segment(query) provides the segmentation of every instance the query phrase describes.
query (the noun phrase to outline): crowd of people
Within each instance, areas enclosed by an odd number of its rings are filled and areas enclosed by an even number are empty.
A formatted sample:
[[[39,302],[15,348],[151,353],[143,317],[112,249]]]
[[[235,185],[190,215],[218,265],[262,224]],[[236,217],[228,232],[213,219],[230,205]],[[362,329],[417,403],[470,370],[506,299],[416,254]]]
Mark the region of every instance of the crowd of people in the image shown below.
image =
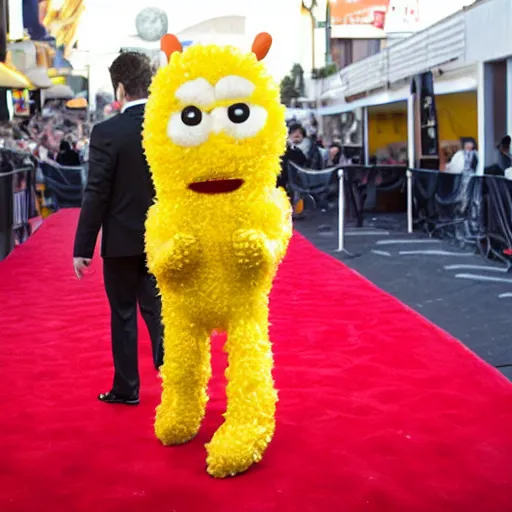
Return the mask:
[[[46,104],[43,111],[29,117],[16,117],[11,121],[0,124],[0,150],[10,150],[20,153],[27,153],[43,162],[55,163],[61,166],[77,167],[88,161],[88,143],[92,126],[84,111],[74,111],[67,108],[64,103],[56,101]],[[286,150],[282,160],[282,171],[277,184],[289,189],[289,161],[302,168],[314,171],[320,171],[341,166],[360,163],[360,155],[350,153],[343,147],[341,139],[334,134],[327,145],[318,135],[318,123],[312,114],[308,119],[300,121],[294,117],[288,121],[288,138]],[[478,154],[475,140],[471,138],[462,138],[460,150],[455,153],[446,167],[446,172],[461,174],[463,182],[459,188],[462,196],[467,187],[471,176],[475,174],[478,162]],[[512,156],[510,152],[510,136],[506,135],[497,146],[496,162],[485,169],[486,174],[501,175],[512,179]],[[369,163],[376,165],[406,165],[407,156],[405,151],[398,161],[392,160],[388,154],[376,154]],[[12,152],[0,151],[0,173],[12,171],[19,164],[7,155]],[[380,185],[381,177],[377,175],[375,184]],[[337,177],[333,173],[332,180],[334,185]]]
[[[293,117],[288,123],[288,139],[286,151],[282,160],[282,171],[278,181],[279,185],[289,189],[290,179],[289,166],[290,162],[301,168],[311,171],[320,171],[347,165],[360,163],[358,157],[350,157],[341,143],[341,139],[334,136],[327,148],[317,134],[317,127],[313,115],[312,119],[302,123]],[[467,202],[466,196],[470,180],[476,173],[478,162],[478,154],[476,142],[473,138],[467,137],[461,139],[460,146],[446,166],[445,172],[453,174],[461,174],[461,179],[457,186],[463,210]],[[512,180],[512,166],[511,137],[507,134],[498,142],[496,149],[495,162],[484,170],[485,174],[501,176]],[[397,159],[393,159],[386,151],[378,151],[376,155],[370,158],[370,165],[383,166],[407,166],[407,153],[404,149],[399,151]],[[382,181],[382,175],[377,171],[374,185],[379,185]],[[308,180],[315,180],[315,176],[310,174]],[[333,172],[333,184],[336,179]]]
[[[0,205],[0,216],[6,218],[6,211],[13,208],[13,231],[15,244],[22,243],[30,234],[31,226],[29,219],[40,216],[45,217],[58,209],[68,201],[66,205],[79,206],[82,188],[86,178],[89,138],[91,128],[83,111],[73,111],[58,102],[45,105],[43,111],[27,117],[15,116],[11,121],[0,123],[0,182],[5,192],[12,186],[12,205],[9,200]],[[74,176],[78,176],[79,182],[76,193],[68,190],[70,183],[74,187],[77,180]],[[56,182],[55,173],[62,177],[63,185],[60,185],[60,177]]]
[[[309,169],[320,170],[327,168],[350,163],[355,163],[352,158],[345,154],[344,149],[341,143],[341,138],[335,134],[331,137],[331,141],[327,146],[322,138],[317,135],[316,120],[312,115],[312,119],[307,123],[302,123],[295,119],[291,119],[288,123],[288,141],[286,154],[285,158],[288,158],[296,163],[296,164]]]
[[[78,166],[87,161],[88,155],[88,142],[91,128],[85,117],[84,113],[67,110],[63,105],[46,105],[42,112],[25,118],[21,117],[0,124],[0,149],[30,154],[42,161],[51,161],[63,166]],[[5,156],[7,152],[0,150],[1,172],[11,171],[14,163]]]
[[[293,188],[293,184],[289,180],[296,181],[304,180],[304,176],[298,176],[295,180],[290,174],[290,163],[301,168],[311,171],[319,171],[317,176],[313,175],[308,175],[308,184],[302,183],[306,188],[312,186],[318,189],[316,200],[323,211],[329,209],[329,197],[335,193],[337,178],[335,173],[326,173],[321,171],[335,168],[341,165],[351,164],[353,160],[345,156],[341,141],[334,138],[327,148],[321,138],[317,136],[316,119],[312,115],[307,126],[292,118],[288,123],[288,135],[286,151],[282,158],[281,173],[278,179],[278,185],[286,189],[293,204],[297,202]]]

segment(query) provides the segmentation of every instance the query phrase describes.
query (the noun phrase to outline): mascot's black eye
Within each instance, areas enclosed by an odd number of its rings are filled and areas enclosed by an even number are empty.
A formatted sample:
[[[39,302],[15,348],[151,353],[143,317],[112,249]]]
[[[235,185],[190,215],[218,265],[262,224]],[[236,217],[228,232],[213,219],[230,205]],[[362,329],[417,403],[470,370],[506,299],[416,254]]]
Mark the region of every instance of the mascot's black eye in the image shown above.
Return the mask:
[[[250,109],[248,105],[244,103],[238,103],[231,105],[228,109],[228,116],[231,122],[238,124],[244,123],[249,118],[250,114]]]
[[[196,126],[200,124],[202,120],[202,113],[200,109],[194,106],[187,106],[182,110],[181,114],[181,118],[183,123],[188,126]]]

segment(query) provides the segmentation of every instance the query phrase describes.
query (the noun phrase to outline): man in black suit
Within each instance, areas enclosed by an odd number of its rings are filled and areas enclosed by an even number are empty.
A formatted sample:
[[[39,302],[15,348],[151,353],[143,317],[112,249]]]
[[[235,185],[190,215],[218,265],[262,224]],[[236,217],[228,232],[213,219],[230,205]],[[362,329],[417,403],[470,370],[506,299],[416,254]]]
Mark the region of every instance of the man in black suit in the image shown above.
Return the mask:
[[[94,127],[91,135],[89,153],[89,176],[83,199],[74,247],[74,267],[77,277],[81,279],[86,267],[90,265],[99,231],[102,227],[102,249],[104,282],[111,310],[112,349],[115,370],[112,389],[98,397],[102,402],[135,405],[139,403],[138,347],[137,338],[137,304],[148,328],[152,344],[154,364],[157,369],[161,366],[163,358],[161,314],[161,306],[154,279],[147,271],[144,243],[145,221],[147,211],[153,201],[155,192],[142,146],[142,127],[145,105],[152,76],[150,60],[142,54],[127,52],[119,55],[112,64],[110,72],[117,98],[122,106],[122,113]]]

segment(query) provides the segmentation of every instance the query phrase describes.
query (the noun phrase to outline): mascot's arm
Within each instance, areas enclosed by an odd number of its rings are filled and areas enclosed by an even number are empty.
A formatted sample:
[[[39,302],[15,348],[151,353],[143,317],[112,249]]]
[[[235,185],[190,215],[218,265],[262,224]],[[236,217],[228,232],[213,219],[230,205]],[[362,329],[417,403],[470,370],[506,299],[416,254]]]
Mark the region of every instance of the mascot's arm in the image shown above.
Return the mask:
[[[146,224],[146,251],[149,271],[158,278],[183,278],[189,273],[198,265],[200,260],[199,247],[196,238],[191,235],[180,233],[169,234],[168,229],[168,221],[160,210],[160,205],[156,203],[149,209]]]
[[[290,202],[285,190],[282,188],[278,188],[276,194],[277,196],[276,201],[276,205],[279,209],[280,213],[280,223],[277,230],[275,240],[275,252],[277,261],[280,262],[286,254],[290,240],[293,234],[292,212]]]
[[[275,201],[269,208],[269,216],[272,220],[271,224],[266,231],[260,231],[256,229],[248,229],[237,231],[234,235],[233,239],[235,255],[239,264],[247,268],[253,268],[263,266],[273,266],[278,264],[284,257],[286,253],[289,241],[292,235],[292,230],[291,209],[289,201],[283,188],[276,191]]]

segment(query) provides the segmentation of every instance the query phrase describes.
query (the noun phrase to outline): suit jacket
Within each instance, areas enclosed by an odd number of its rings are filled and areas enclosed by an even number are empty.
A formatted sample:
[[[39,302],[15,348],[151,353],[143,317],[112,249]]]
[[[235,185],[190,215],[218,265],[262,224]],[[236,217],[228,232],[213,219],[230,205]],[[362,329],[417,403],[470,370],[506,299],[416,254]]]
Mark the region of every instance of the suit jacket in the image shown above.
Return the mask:
[[[95,126],[91,134],[89,153],[89,172],[87,185],[85,189],[74,246],[74,257],[92,258],[100,228],[102,228],[102,243],[101,254],[104,258],[136,256],[144,254],[145,219],[155,194],[151,177],[142,146],[142,126],[144,115],[144,105],[136,105],[128,108],[125,112]]]

